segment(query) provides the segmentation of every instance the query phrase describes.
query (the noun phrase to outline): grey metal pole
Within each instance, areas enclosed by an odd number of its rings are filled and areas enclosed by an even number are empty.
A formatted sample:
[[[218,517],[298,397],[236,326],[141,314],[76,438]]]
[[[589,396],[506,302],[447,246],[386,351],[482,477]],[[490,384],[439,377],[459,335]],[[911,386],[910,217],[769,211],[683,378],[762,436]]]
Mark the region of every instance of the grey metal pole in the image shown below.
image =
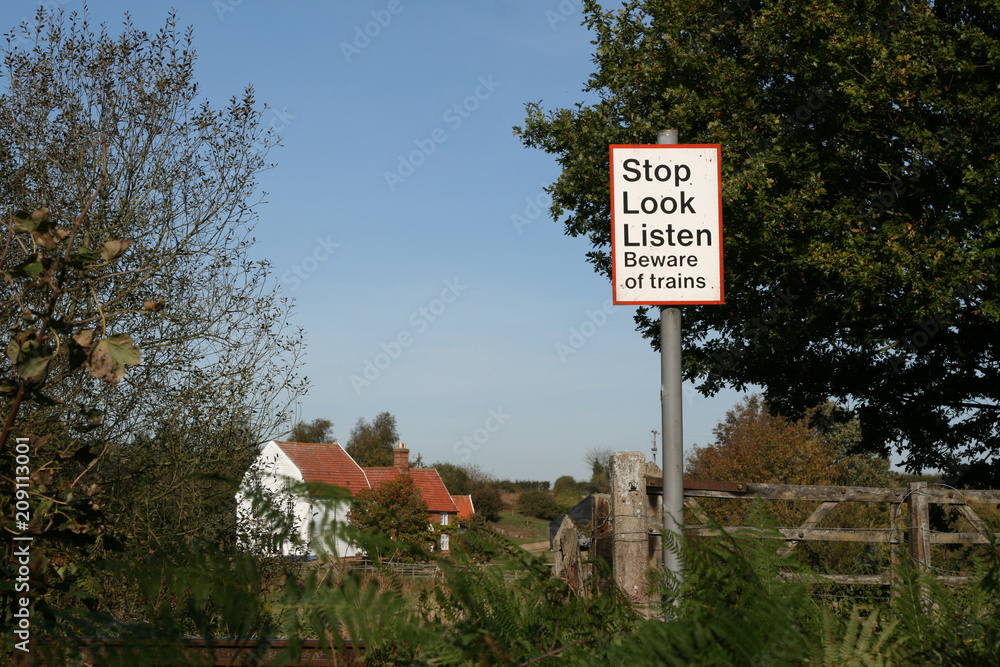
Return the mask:
[[[660,306],[661,398],[663,493],[663,561],[665,570],[674,576],[678,592],[682,582],[680,554],[670,551],[666,546],[668,532],[680,536],[683,530],[683,433],[681,352],[682,318],[680,308]],[[658,145],[679,144],[678,130],[660,130],[657,135]]]

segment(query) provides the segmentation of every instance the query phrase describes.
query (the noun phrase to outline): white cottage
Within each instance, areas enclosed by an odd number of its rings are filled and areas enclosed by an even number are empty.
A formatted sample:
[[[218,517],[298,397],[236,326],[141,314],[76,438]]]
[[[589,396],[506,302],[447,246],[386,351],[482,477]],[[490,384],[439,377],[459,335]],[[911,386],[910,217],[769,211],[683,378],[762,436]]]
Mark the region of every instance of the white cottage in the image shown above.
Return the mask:
[[[314,501],[286,493],[289,482],[318,482],[344,488],[353,496],[363,489],[377,489],[385,482],[409,473],[428,508],[430,522],[448,525],[459,514],[459,509],[435,469],[409,469],[408,460],[409,451],[402,442],[393,449],[394,461],[391,467],[361,468],[339,444],[288,443],[271,441],[262,450],[254,467],[243,482],[245,487],[255,476],[261,486],[293,517],[302,542],[309,545],[306,553],[298,554],[291,543],[273,546],[284,555],[298,555],[317,554],[327,540],[311,540],[310,525],[314,526],[317,535],[322,536],[330,532],[322,524],[321,507]],[[238,496],[238,515],[243,526],[253,525],[253,510],[245,493]],[[340,558],[361,555],[356,547],[344,540],[335,537],[332,545]],[[345,500],[335,506],[327,517],[329,521],[346,522],[350,502]],[[448,535],[443,535],[439,547],[443,551],[449,550]]]
[[[307,497],[293,497],[286,492],[290,482],[319,482],[345,488],[353,495],[370,486],[364,471],[339,444],[292,443],[271,441],[263,448],[255,466],[244,481],[244,486],[249,483],[251,473],[256,473],[260,484],[294,519],[302,544],[309,544],[307,553],[315,554],[322,546],[311,541],[310,526],[314,524],[319,534],[325,533],[324,527],[316,524],[322,520],[323,509]],[[338,538],[333,540],[336,553],[340,558],[358,555],[356,548],[344,540]],[[349,500],[335,505],[327,517],[329,521],[346,522]],[[243,522],[253,521],[253,512],[246,494],[241,494],[239,501],[239,516]],[[292,555],[294,551],[291,542],[276,546],[283,555]]]

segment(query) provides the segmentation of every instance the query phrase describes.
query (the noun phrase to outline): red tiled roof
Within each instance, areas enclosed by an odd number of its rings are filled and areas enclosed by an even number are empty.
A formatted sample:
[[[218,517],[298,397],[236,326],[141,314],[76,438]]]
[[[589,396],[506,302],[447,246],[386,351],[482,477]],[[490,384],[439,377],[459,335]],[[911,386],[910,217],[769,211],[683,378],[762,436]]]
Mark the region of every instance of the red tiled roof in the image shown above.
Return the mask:
[[[305,482],[320,482],[346,488],[354,495],[360,491],[371,487],[364,471],[339,444],[289,443],[278,442],[277,445],[299,469]]]
[[[460,510],[453,501],[438,473],[435,469],[417,469],[411,468],[407,471],[413,479],[415,487],[420,490],[421,496],[431,513],[456,513]],[[377,468],[365,468],[364,471],[373,489],[377,489],[385,482],[397,479],[401,473],[399,469],[392,467],[381,467]]]
[[[338,444],[291,443],[275,442],[279,447],[299,469],[305,482],[319,482],[346,488],[355,496],[359,491],[371,488],[378,489],[383,483],[398,478],[400,470],[394,467],[361,468],[347,452]],[[412,469],[408,471],[428,508],[431,513],[458,513],[459,509],[452,499],[439,475],[435,469]]]
[[[458,508],[458,518],[461,520],[468,520],[472,518],[474,514],[474,509],[471,495],[452,495],[451,497],[453,501]]]

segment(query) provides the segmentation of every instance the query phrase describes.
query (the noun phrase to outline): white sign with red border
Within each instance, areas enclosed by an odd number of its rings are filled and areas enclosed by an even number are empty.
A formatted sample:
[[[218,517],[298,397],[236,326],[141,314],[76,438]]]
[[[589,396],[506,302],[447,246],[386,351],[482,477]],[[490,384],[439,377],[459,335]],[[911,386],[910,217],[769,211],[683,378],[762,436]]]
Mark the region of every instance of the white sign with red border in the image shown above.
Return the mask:
[[[627,305],[723,304],[724,298],[722,249],[721,148],[718,144],[690,145],[610,145],[613,303]]]

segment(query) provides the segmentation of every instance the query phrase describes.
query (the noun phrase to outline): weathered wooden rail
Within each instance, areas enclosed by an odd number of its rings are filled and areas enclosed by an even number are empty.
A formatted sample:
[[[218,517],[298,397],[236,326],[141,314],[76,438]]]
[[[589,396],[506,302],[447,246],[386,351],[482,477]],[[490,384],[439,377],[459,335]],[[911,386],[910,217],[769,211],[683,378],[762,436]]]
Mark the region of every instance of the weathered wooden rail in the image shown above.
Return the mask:
[[[785,540],[778,552],[787,554],[800,543],[818,541],[888,544],[890,566],[898,565],[905,547],[911,561],[919,570],[932,571],[931,546],[948,544],[971,545],[990,543],[988,528],[970,504],[1000,503],[1000,490],[962,490],[944,487],[932,487],[924,482],[911,483],[905,487],[814,486],[693,480],[684,480],[684,492],[686,515],[684,530],[687,535],[710,536],[726,532],[757,532],[772,539],[775,533]],[[662,521],[662,480],[657,467],[646,463],[644,454],[637,452],[619,452],[612,456],[612,566],[616,581],[623,590],[639,600],[648,568],[656,566],[659,558]],[[819,504],[800,526],[777,528],[764,533],[753,527],[738,526],[712,527],[698,501],[703,498],[717,499],[814,502]],[[888,509],[888,526],[884,528],[821,527],[820,523],[837,507],[844,503],[884,503]],[[954,508],[975,532],[944,532],[931,529],[929,507],[936,504]],[[892,586],[891,566],[883,575],[824,574],[817,577],[832,583]],[[937,575],[946,585],[967,582],[969,577]],[[701,525],[687,523],[690,517],[696,518]]]
[[[800,542],[814,541],[837,542],[860,542],[889,544],[891,561],[896,565],[903,544],[907,544],[909,555],[918,568],[929,571],[932,567],[930,546],[944,544],[989,544],[988,528],[968,503],[1000,503],[1000,490],[963,490],[931,487],[925,482],[914,482],[905,487],[884,488],[874,487],[788,485],[739,482],[706,482],[699,480],[685,480],[685,506],[697,516],[705,517],[699,510],[696,498],[760,499],[775,501],[800,501],[821,503],[799,527],[775,529],[786,539],[786,548],[779,550],[786,554]],[[884,503],[889,506],[889,527],[882,529],[870,529],[817,527],[820,521],[844,502]],[[974,533],[934,531],[930,528],[929,507],[933,504],[952,506],[978,531]],[[834,583],[890,585],[890,575],[868,575],[831,574],[819,576]],[[685,533],[700,536],[715,535],[720,531],[703,526],[685,525]],[[647,494],[662,494],[662,477],[646,476]],[[968,577],[942,575],[938,577],[947,584],[968,581]],[[756,530],[749,527],[723,527],[726,532],[745,532]]]

